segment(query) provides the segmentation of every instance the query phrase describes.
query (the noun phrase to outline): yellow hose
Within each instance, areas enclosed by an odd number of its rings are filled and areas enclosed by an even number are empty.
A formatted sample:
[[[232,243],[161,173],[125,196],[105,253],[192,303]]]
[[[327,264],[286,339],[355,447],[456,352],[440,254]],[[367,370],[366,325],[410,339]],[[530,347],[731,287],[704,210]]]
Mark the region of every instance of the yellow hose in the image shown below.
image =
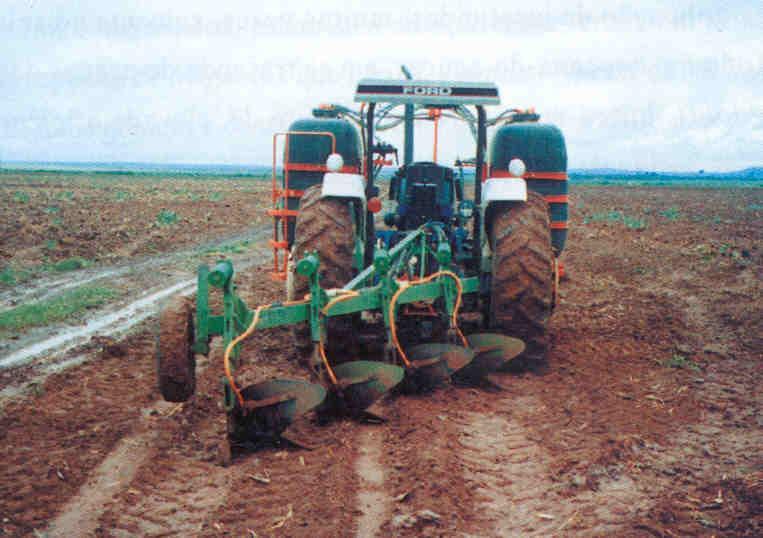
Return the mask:
[[[225,349],[224,358],[224,367],[225,375],[233,392],[236,396],[239,403],[243,408],[245,399],[244,398],[234,379],[230,363],[230,356],[235,346],[250,336],[254,331],[259,321],[261,312],[272,307],[272,303],[258,307],[255,311],[252,321],[246,330],[241,334],[232,340]],[[287,305],[303,304],[310,301],[305,300],[299,301],[292,301],[280,304]]]
[[[225,349],[224,358],[224,369],[227,380],[239,403],[243,407],[245,401],[233,375],[230,363],[230,356],[235,346],[251,336],[259,322],[261,312],[272,307],[272,303],[258,307],[255,311],[252,321],[246,330],[231,341]],[[409,286],[420,285],[442,276],[450,277],[455,281],[458,292],[451,322],[457,332],[465,347],[469,347],[466,339],[457,324],[457,317],[460,306],[463,289],[460,278],[454,273],[450,271],[439,271],[429,276],[409,283]],[[395,314],[395,305],[399,296],[408,286],[401,286],[392,297],[390,304],[390,323],[393,342],[407,367],[411,367],[411,363],[404,351],[397,336]],[[337,290],[339,294],[327,303],[321,311],[322,315],[327,315],[331,307],[338,303],[360,295],[354,290]],[[335,386],[339,383],[326,355],[322,335],[319,341],[319,352],[330,379]],[[310,301],[307,299],[282,303],[284,305],[304,304]]]
[[[461,298],[463,291],[463,287],[460,279],[456,274],[451,271],[439,271],[431,275],[422,279],[411,281],[408,285],[400,287],[393,296],[390,302],[390,326],[393,343],[400,354],[406,367],[411,367],[412,364],[405,353],[398,339],[397,332],[395,314],[395,305],[400,295],[410,286],[420,285],[428,282],[441,276],[445,276],[453,279],[456,283],[458,292],[451,320],[451,324],[458,334],[464,346],[469,347],[468,342],[458,326],[457,317],[461,304]]]
[[[338,303],[353,297],[357,297],[359,293],[352,290],[338,290],[336,291],[342,295],[338,295],[329,301],[323,308],[321,312],[324,316],[327,315],[332,306]],[[338,385],[338,380],[332,368],[325,352],[325,349],[323,341],[323,333],[321,330],[321,337],[319,341],[319,351],[323,362],[331,381],[335,386]]]

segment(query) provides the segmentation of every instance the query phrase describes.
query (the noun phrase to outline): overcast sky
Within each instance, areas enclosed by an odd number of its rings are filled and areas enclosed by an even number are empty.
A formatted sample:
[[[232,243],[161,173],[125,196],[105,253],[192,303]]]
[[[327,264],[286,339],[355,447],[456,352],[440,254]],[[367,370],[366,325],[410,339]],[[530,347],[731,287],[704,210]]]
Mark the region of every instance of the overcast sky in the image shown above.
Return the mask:
[[[674,2],[638,0],[572,1],[424,2],[385,0],[363,9],[358,1],[285,2],[172,0],[166,1],[2,0],[0,23],[0,160],[145,161],[183,163],[269,163],[272,135],[325,101],[351,105],[355,83],[362,77],[400,78],[399,64],[406,63],[417,78],[492,81],[500,86],[503,106],[536,107],[546,121],[559,125],[566,134],[570,167],[613,167],[667,170],[727,170],[763,164],[763,3],[759,0]],[[442,123],[440,161],[473,154],[473,142],[462,125]],[[420,125],[416,158],[431,158],[431,126]],[[384,136],[394,143],[401,143],[399,136]]]

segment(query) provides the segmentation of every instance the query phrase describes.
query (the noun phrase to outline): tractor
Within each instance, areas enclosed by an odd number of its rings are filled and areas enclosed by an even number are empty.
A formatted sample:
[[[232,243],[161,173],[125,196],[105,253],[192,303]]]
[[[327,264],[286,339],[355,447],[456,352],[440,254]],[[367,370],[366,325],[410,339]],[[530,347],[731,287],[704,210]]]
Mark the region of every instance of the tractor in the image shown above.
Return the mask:
[[[158,348],[159,389],[167,401],[186,401],[195,390],[195,353],[208,354],[212,336],[223,337],[223,399],[228,418],[228,446],[282,441],[283,432],[296,417],[309,411],[369,417],[371,405],[390,390],[425,391],[454,381],[478,384],[510,362],[530,366],[543,360],[548,343],[547,322],[558,300],[559,262],[567,231],[567,159],[563,135],[554,125],[542,124],[534,110],[509,109],[489,119],[484,107],[500,105],[499,90],[493,83],[415,80],[404,70],[405,80],[362,79],[354,95],[359,111],[340,105],[323,105],[313,110],[313,117],[297,121],[273,138],[272,278],[286,283],[285,300],[251,309],[237,294],[232,263],[227,260],[199,268],[197,301],[178,299],[162,310]],[[310,379],[273,379],[242,388],[235,381],[242,342],[261,329],[290,325],[296,347]],[[445,118],[465,122],[475,140],[475,158],[459,160],[451,167],[437,161],[439,122]],[[431,161],[414,161],[414,123],[431,122],[435,133]],[[399,165],[397,149],[379,138],[379,134],[401,125],[405,128],[403,164]],[[212,288],[222,291],[222,312],[211,312],[209,299]],[[488,154],[487,128],[495,127]]]

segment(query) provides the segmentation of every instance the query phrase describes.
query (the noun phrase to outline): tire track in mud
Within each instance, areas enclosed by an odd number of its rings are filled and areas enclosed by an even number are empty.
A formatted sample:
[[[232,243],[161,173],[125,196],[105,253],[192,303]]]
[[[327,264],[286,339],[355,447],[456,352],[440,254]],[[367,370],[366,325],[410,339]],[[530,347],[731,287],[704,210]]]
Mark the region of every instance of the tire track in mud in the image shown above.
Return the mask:
[[[0,414],[0,460],[0,512],[7,519],[3,528],[10,528],[22,534],[44,529],[65,503],[76,496],[81,486],[94,479],[99,485],[105,480],[91,473],[105,462],[115,448],[130,456],[129,444],[121,445],[125,438],[129,439],[144,420],[139,410],[152,408],[156,400],[155,385],[151,356],[154,340],[145,330],[127,337],[123,344],[130,352],[129,356],[98,353],[97,367],[82,365],[50,375],[46,381],[35,389],[33,398],[20,398],[7,402]],[[115,477],[127,468],[106,463],[103,475]]]
[[[200,534],[209,524],[209,517],[224,501],[233,483],[234,470],[217,465],[212,458],[201,454],[155,448],[150,461],[146,461],[137,475],[123,490],[117,501],[105,510],[100,520],[100,528],[107,536],[120,537],[143,536],[150,537],[174,535],[194,536]],[[220,435],[218,429],[219,417],[211,417],[196,427],[194,434],[200,437]]]
[[[592,346],[568,338],[563,356],[550,358],[552,372],[546,376],[512,379],[511,390],[518,397],[498,399],[489,415],[473,413],[461,431],[461,442],[464,447],[464,478],[477,484],[478,503],[473,515],[483,528],[473,536],[565,536],[646,535],[664,535],[654,512],[660,500],[675,490],[679,478],[687,492],[690,484],[715,483],[734,467],[760,469],[762,464],[757,447],[763,445],[763,431],[754,427],[754,409],[761,410],[760,397],[756,397],[754,363],[746,362],[743,347],[733,344],[733,334],[710,313],[709,306],[720,299],[717,290],[709,291],[701,273],[669,271],[659,284],[653,281],[637,290],[628,283],[610,282],[609,286],[622,289],[621,299],[613,305],[620,309],[639,309],[673,322],[672,332],[654,341],[642,337],[617,349],[601,339],[598,343],[616,357],[619,351],[633,363],[614,363],[609,367],[624,369],[620,377],[630,379],[630,386],[608,383],[615,380],[604,370],[597,378],[581,377],[587,354],[602,353]],[[725,359],[696,374],[630,366],[646,362],[678,343],[702,351],[708,337],[725,344]],[[634,320],[658,333],[645,316],[619,320],[608,313],[614,328],[621,326],[633,330]],[[544,383],[584,383],[579,391],[546,391]],[[594,288],[594,282],[577,282],[578,289],[570,289],[567,307],[574,307],[581,289]],[[580,405],[583,399],[595,397],[598,403],[602,392],[621,396],[604,405]],[[686,413],[684,395],[692,393],[690,407],[704,409],[698,417]],[[631,408],[633,425],[642,424],[631,434],[632,426],[622,422],[623,409]],[[591,444],[588,432],[609,440],[609,446]],[[655,423],[670,424],[676,421],[677,428],[657,427],[658,436],[649,433]],[[719,294],[739,293],[739,289],[726,287]],[[559,465],[559,456],[579,474]],[[574,329],[559,325],[560,334]],[[750,278],[737,280],[749,286]],[[551,437],[552,447],[542,444]],[[578,281],[589,277],[581,272]],[[693,519],[703,517],[695,510]],[[559,398],[569,399],[560,406]]]
[[[81,269],[55,276],[43,277],[34,281],[26,282],[11,289],[0,292],[0,312],[22,303],[47,299],[58,295],[67,290],[102,280],[129,279],[132,274],[155,272],[165,267],[187,264],[188,260],[199,257],[206,250],[223,247],[243,240],[256,241],[263,240],[269,228],[261,227],[242,234],[237,234],[204,243],[193,248],[122,262],[113,265]]]
[[[546,458],[539,446],[528,438],[524,429],[501,411],[492,414],[472,413],[466,417],[466,422],[462,427],[460,441],[464,449],[462,456],[466,465],[465,478],[478,484],[476,492],[481,499],[478,509],[480,524],[491,529],[489,535],[502,536],[525,534],[548,535],[553,529],[553,523],[539,518],[538,514],[545,511],[543,497],[553,484],[549,480]],[[538,405],[532,399],[528,398],[523,401],[514,400],[513,405]]]
[[[357,521],[356,537],[361,538],[368,538],[379,535],[382,525],[386,522],[391,511],[391,499],[384,489],[385,477],[385,472],[381,462],[383,446],[382,440],[383,432],[378,431],[374,426],[364,427],[364,431],[359,434],[359,454],[355,462],[355,471],[360,479],[359,488],[357,494],[357,502],[360,515]]]
[[[43,354],[48,353],[47,357],[64,354],[89,337],[96,335],[108,335],[127,331],[156,312],[156,304],[160,301],[176,294],[190,294],[195,290],[196,279],[182,281],[147,295],[133,302],[122,308],[107,314],[103,314],[86,322],[84,326],[67,329],[56,335],[22,348],[0,359],[0,370],[21,365],[31,361]]]
[[[131,433],[121,439],[90,474],[88,481],[80,487],[76,495],[69,500],[50,525],[50,535],[63,537],[93,535],[98,528],[99,520],[115,498],[129,488],[138,472],[156,453],[161,437],[169,434],[172,426],[167,420],[188,404],[176,404],[158,400],[140,411],[138,421]],[[197,373],[201,375],[207,370],[209,360],[201,356],[197,356]],[[171,428],[162,431],[162,426]],[[143,507],[148,512],[148,505]]]
[[[231,466],[232,484],[216,511],[208,515],[206,528],[211,527],[221,534],[234,536],[276,536],[306,537],[353,536],[359,512],[357,508],[357,490],[361,487],[354,468],[359,440],[356,433],[357,424],[351,421],[342,420],[322,425],[303,420],[291,426],[285,434],[291,438],[311,442],[312,450],[286,450],[282,447],[267,447],[235,457]]]
[[[54,537],[86,536],[93,535],[97,528],[99,519],[106,504],[132,481],[139,467],[148,457],[158,433],[154,430],[147,429],[145,424],[142,431],[121,439],[96,469],[90,472],[90,477],[77,493],[63,508],[60,513],[52,522],[49,529],[49,536]],[[161,409],[158,404],[155,409]]]
[[[551,536],[583,533],[587,535],[606,535],[622,530],[622,522],[645,507],[644,491],[626,474],[605,478],[598,483],[596,491],[587,490],[572,496],[552,473],[552,456],[534,438],[533,433],[508,414],[509,406],[529,410],[542,410],[542,402],[530,396],[510,400],[498,400],[495,414],[472,413],[462,428],[460,441],[464,449],[465,479],[477,484],[478,505],[476,518],[482,527],[479,535],[496,536]]]

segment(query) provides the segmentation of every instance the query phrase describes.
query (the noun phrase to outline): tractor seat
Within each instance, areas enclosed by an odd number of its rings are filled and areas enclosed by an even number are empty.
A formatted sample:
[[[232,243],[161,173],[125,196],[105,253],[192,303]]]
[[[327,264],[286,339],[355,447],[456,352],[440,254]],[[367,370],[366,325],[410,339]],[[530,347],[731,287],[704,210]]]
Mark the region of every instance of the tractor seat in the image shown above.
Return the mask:
[[[451,168],[439,165],[433,162],[422,161],[412,163],[407,166],[405,170],[405,176],[409,184],[417,183],[428,184],[435,184],[438,189],[438,191],[444,187],[452,189],[453,181],[453,171]]]

